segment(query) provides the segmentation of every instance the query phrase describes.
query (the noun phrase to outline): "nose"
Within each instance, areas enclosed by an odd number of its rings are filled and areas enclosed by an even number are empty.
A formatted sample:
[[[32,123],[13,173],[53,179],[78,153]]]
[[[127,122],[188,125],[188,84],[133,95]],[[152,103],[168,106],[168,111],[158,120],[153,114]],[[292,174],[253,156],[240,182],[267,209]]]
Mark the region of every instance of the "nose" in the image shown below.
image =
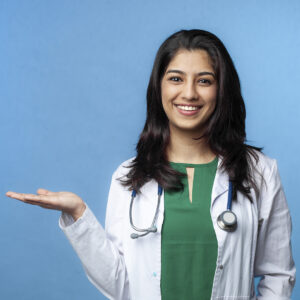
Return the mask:
[[[197,100],[198,98],[198,96],[196,86],[194,82],[192,81],[185,83],[182,88],[182,97],[183,99],[192,101],[193,100]]]

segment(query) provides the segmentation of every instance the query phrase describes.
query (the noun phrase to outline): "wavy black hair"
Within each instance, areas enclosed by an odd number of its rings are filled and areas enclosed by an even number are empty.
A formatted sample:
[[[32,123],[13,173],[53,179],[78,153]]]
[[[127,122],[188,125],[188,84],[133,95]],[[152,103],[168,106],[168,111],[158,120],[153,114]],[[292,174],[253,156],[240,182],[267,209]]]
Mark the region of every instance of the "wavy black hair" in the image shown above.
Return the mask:
[[[121,179],[122,184],[139,193],[142,186],[151,179],[156,180],[165,190],[179,190],[183,188],[181,180],[183,174],[171,168],[167,159],[166,152],[170,137],[169,122],[162,105],[161,94],[161,81],[170,62],[179,50],[204,50],[209,54],[218,84],[218,89],[215,109],[208,121],[203,135],[214,153],[223,157],[221,168],[226,170],[234,187],[233,198],[238,190],[251,201],[250,190],[252,186],[258,196],[259,191],[252,174],[254,163],[250,156],[258,162],[258,156],[255,150],[261,152],[263,148],[251,146],[246,144],[245,122],[246,114],[245,106],[241,91],[239,78],[231,58],[223,43],[214,34],[203,30],[193,29],[179,31],[173,34],[162,43],[156,55],[147,90],[147,116],[145,124],[136,147],[137,154],[129,167],[131,168],[125,178]]]

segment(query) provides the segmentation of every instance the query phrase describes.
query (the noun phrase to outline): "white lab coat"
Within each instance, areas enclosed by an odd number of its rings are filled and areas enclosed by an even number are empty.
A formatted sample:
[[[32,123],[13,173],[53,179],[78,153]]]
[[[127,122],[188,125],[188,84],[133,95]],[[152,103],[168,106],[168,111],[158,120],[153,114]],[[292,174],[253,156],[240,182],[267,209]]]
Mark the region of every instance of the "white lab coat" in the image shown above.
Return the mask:
[[[213,186],[210,212],[218,243],[218,252],[211,299],[216,300],[284,300],[290,299],[295,280],[295,267],[292,255],[290,239],[291,233],[291,220],[289,211],[277,167],[277,161],[258,152],[260,160],[257,166],[266,182],[264,186],[260,177],[255,175],[259,187],[261,191],[261,198],[257,199],[252,188],[253,204],[238,191],[237,202],[233,202],[232,209],[237,216],[238,222],[237,230],[231,233],[221,230],[216,223],[218,215],[226,209],[228,192],[228,176],[226,172],[221,172],[219,167],[223,157],[219,157],[218,166]],[[81,261],[88,278],[107,298],[118,300],[161,300],[160,284],[161,266],[161,232],[164,214],[164,200],[162,196],[157,223],[158,231],[137,239],[131,239],[130,234],[135,231],[130,227],[129,212],[131,193],[115,179],[128,172],[128,168],[123,168],[132,160],[127,160],[113,174],[107,205],[105,224],[105,230],[88,207],[82,215],[75,223],[70,215],[62,213],[59,221],[59,225],[66,235]],[[148,228],[152,222],[157,204],[157,183],[153,180],[142,186],[141,195],[137,195],[133,207],[133,223],[140,228]],[[254,290],[254,276],[262,276],[258,287],[260,296],[256,297]]]

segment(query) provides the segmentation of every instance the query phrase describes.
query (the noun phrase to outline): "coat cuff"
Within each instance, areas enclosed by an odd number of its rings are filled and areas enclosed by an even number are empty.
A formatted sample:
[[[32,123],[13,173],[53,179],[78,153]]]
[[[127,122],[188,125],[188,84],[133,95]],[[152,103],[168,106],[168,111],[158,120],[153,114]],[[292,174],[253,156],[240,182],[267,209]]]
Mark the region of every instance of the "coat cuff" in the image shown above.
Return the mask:
[[[87,204],[85,203],[86,207],[81,217],[79,217],[75,222],[71,215],[65,212],[62,212],[60,217],[59,220],[59,226],[65,234],[69,237],[73,237],[75,238],[81,235],[86,229],[88,225],[88,227],[92,226],[93,227],[98,225],[98,222],[95,216]]]
[[[289,297],[284,297],[268,296],[259,296],[258,295],[257,300],[291,300],[291,298]]]

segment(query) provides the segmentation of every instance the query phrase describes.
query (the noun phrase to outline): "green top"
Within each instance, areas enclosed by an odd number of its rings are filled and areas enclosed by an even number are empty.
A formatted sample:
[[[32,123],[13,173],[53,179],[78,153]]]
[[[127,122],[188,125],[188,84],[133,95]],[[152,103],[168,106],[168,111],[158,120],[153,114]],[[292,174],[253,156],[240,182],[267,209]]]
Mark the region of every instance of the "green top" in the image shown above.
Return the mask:
[[[171,167],[187,175],[186,168],[191,167],[195,169],[194,172],[192,198],[192,203],[189,199],[189,190],[187,177],[183,177],[184,190],[179,192],[164,191],[164,220],[162,229],[161,250],[161,288],[162,300],[168,300],[187,299],[189,300],[210,299],[213,281],[216,265],[218,245],[210,214],[211,196],[213,184],[217,168],[218,158],[216,157],[212,162],[205,164],[196,164],[176,163],[170,162]]]

